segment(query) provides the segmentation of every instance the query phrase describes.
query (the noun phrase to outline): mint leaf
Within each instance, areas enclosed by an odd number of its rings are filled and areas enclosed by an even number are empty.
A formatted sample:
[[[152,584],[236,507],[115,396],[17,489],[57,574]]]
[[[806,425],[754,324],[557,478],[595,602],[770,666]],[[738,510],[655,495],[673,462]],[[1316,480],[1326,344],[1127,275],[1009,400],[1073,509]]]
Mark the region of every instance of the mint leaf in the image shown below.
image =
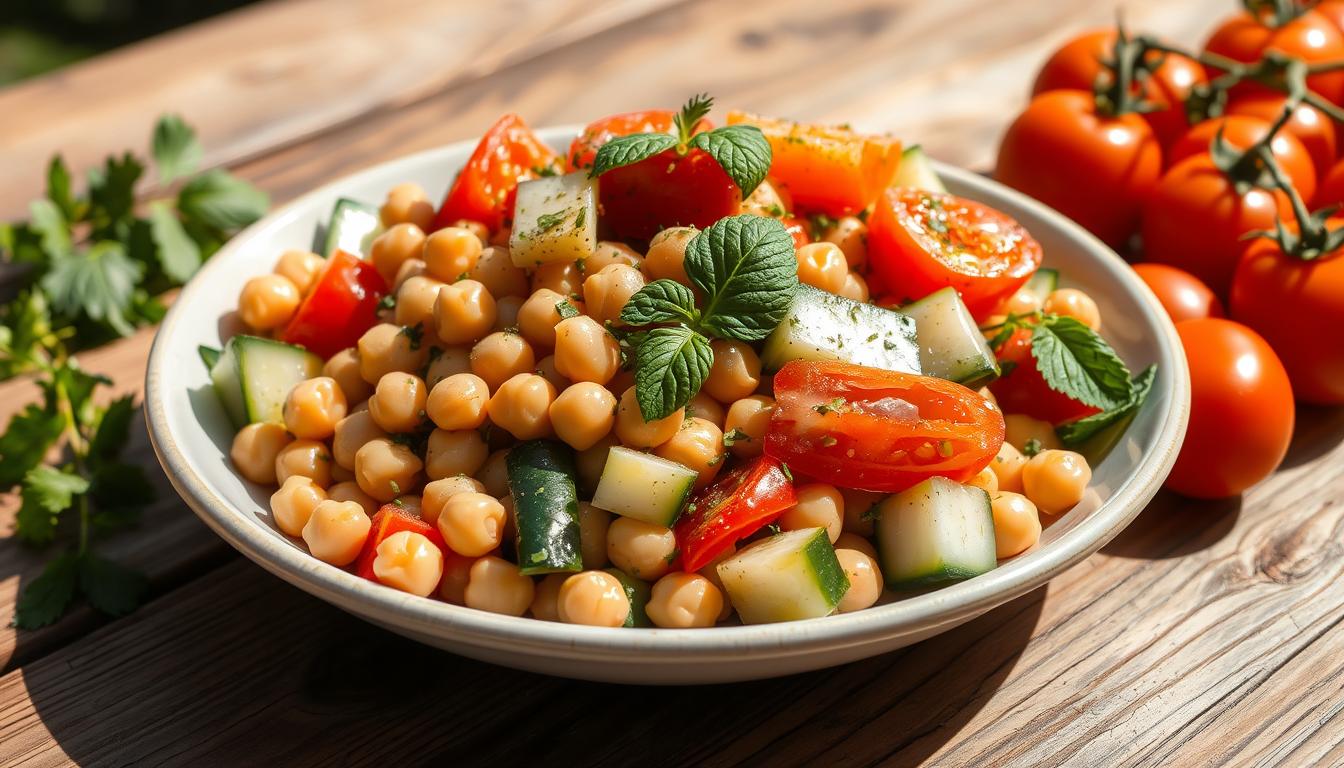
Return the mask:
[[[96,461],[106,461],[116,457],[128,441],[132,421],[135,415],[135,408],[132,395],[126,395],[111,402],[102,412],[99,418],[93,438],[89,443],[88,455]]]
[[[148,585],[146,578],[141,574],[104,558],[90,554],[81,559],[79,566],[79,588],[93,607],[102,612],[114,616],[121,616],[130,613],[140,604]]]
[[[177,115],[163,115],[156,123],[152,138],[152,154],[158,170],[159,183],[164,185],[194,172],[198,166],[202,157],[202,148],[196,137],[194,130]]]
[[[73,598],[78,579],[79,559],[74,553],[65,553],[51,561],[40,575],[25,587],[18,601],[13,622],[16,627],[23,629],[34,629],[51,624],[60,618]]]
[[[54,260],[72,251],[72,241],[69,225],[57,204],[47,199],[37,199],[30,202],[29,210],[30,218],[29,227],[39,235],[42,249],[49,259]]]
[[[40,464],[50,446],[60,437],[64,427],[64,421],[59,412],[42,408],[35,404],[29,404],[11,419],[5,432],[0,437],[0,491],[7,491],[20,481],[31,470]]]
[[[66,221],[74,221],[79,217],[78,204],[73,195],[69,170],[60,154],[56,154],[51,159],[48,166],[46,196],[61,212]]]
[[[149,205],[149,219],[153,240],[157,247],[158,260],[166,276],[176,283],[185,283],[200,266],[202,260],[199,246],[188,235],[171,206],[167,202],[159,201]]]
[[[128,258],[125,248],[121,243],[113,241],[100,241],[85,251],[65,255],[55,260],[50,270],[41,280],[41,285],[48,295],[54,308],[60,313],[73,318],[84,316],[96,321],[105,321],[120,334],[129,335],[134,329],[126,317],[133,293],[144,272],[144,266]]]
[[[772,162],[772,151],[770,145],[758,127],[747,125],[731,125],[695,135],[689,143],[703,150],[713,158],[734,182],[744,198],[751,194],[767,176]]]
[[[1124,402],[1130,393],[1130,372],[1108,343],[1086,325],[1071,317],[1047,315],[1033,329],[1031,350],[1038,370],[1048,385],[1054,390],[1088,405],[1105,410]]]
[[[722,219],[696,235],[687,246],[684,263],[687,275],[705,298],[702,306],[700,327],[718,337],[748,341],[760,340],[774,330],[786,315],[798,286],[797,267],[793,239],[779,220],[751,215],[741,215]]]
[[[216,168],[196,177],[185,184],[179,192],[177,201],[179,211],[187,218],[219,230],[230,231],[246,227],[264,215],[269,205],[269,198],[265,193],[247,182]]]
[[[131,153],[127,152],[120,158],[113,156],[107,158],[103,167],[90,170],[88,177],[90,204],[90,217],[95,221],[95,234],[101,236],[132,213],[134,205],[134,188],[145,168]]]
[[[589,177],[595,177],[614,169],[638,162],[677,146],[677,139],[669,134],[661,133],[640,133],[614,138],[601,146],[594,157],[593,166],[589,173]]]
[[[54,536],[57,520],[60,514],[71,507],[75,497],[87,491],[90,482],[79,474],[41,464],[25,474],[21,494],[21,505],[17,515],[16,532],[20,539],[35,544],[49,543]]]
[[[1131,392],[1127,399],[1117,406],[1079,420],[1064,424],[1056,428],[1056,432],[1063,444],[1068,447],[1076,447],[1113,425],[1129,418],[1138,411],[1150,392],[1156,373],[1156,367],[1151,365],[1133,379]]]
[[[660,279],[648,284],[631,296],[621,311],[620,319],[627,324],[636,326],[667,322],[681,322],[694,323],[700,316],[695,307],[695,298],[690,289],[681,284],[669,279]]]
[[[684,407],[699,390],[709,373],[713,356],[708,339],[686,326],[654,328],[641,341],[636,350],[636,398],[645,421],[651,421],[665,417]]]

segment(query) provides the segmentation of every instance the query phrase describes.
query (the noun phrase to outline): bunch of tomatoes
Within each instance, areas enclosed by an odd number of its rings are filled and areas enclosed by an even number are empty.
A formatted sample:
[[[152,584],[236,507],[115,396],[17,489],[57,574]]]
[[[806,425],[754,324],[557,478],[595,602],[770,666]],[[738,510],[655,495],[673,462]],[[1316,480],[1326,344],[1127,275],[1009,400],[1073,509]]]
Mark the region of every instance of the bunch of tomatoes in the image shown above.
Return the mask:
[[[1224,20],[1197,52],[1115,28],[1092,31],[1071,40],[1050,57],[1035,80],[1032,101],[1007,130],[999,150],[996,178],[1060,210],[1135,262],[1135,268],[1176,323],[1192,373],[1192,407],[1189,432],[1167,486],[1186,495],[1211,499],[1238,494],[1271,473],[1286,455],[1294,424],[1295,401],[1328,406],[1344,405],[1344,346],[1337,333],[1344,324],[1344,218],[1333,215],[1344,197],[1344,0],[1309,2],[1246,0],[1244,10]]]

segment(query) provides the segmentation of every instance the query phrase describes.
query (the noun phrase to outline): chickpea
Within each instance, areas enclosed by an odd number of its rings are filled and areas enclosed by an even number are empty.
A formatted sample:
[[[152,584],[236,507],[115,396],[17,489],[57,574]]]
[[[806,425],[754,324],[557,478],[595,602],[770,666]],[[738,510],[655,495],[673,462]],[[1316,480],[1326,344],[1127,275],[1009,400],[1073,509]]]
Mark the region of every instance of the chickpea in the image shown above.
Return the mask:
[[[573,301],[553,290],[544,288],[532,294],[523,304],[519,310],[517,321],[518,327],[524,338],[536,349],[552,349],[555,345],[555,326],[563,319],[555,307],[561,302],[568,301],[574,306]]]
[[[872,537],[875,531],[873,507],[884,499],[886,495],[880,493],[855,489],[841,489],[841,494],[844,501],[844,521],[842,527],[843,531],[850,532],[862,537]]]
[[[423,465],[421,459],[409,448],[386,438],[379,438],[368,442],[356,451],[354,470],[359,487],[366,493],[380,502],[389,502],[398,496],[415,488]]]
[[[315,253],[299,250],[287,250],[281,255],[274,268],[274,273],[282,276],[289,280],[297,289],[301,295],[305,295],[310,290],[323,268],[325,261],[322,257]]]
[[[362,335],[357,344],[357,353],[362,378],[370,385],[375,385],[388,373],[418,374],[425,366],[428,355],[428,346],[423,343],[418,332],[388,323],[382,323],[371,328]]]
[[[405,327],[418,326],[431,329],[434,316],[434,307],[440,290],[444,283],[427,276],[412,276],[405,280],[397,290],[394,320],[396,324]]]
[[[600,509],[587,502],[579,502],[578,511],[581,539],[581,547],[583,567],[587,570],[600,569],[608,563],[607,549],[607,531],[612,519],[611,513]]]
[[[630,447],[640,449],[649,449],[668,441],[678,432],[684,419],[684,409],[679,409],[665,417],[651,421],[646,421],[641,412],[635,393],[635,386],[624,391],[618,402],[615,427],[615,433],[622,443]]]
[[[436,521],[438,529],[451,549],[461,555],[469,557],[482,556],[499,546],[503,538],[507,515],[505,507],[498,499],[477,491],[464,490],[453,493],[444,499]]]
[[[607,460],[611,446],[620,444],[619,439],[613,434],[608,434],[589,448],[578,452],[576,456],[576,469],[578,477],[578,484],[585,494],[590,495],[599,481]]]
[[[576,450],[582,451],[590,448],[610,432],[615,422],[616,398],[601,385],[590,382],[581,382],[569,386],[554,400],[549,409],[550,422],[557,436]]]
[[[555,364],[555,359],[554,355],[548,355],[537,362],[535,372],[538,375],[542,376],[560,391],[570,386],[570,380],[561,374]]]
[[[1007,316],[1003,314],[992,314],[979,323],[979,328],[983,336],[988,340],[993,340],[1007,320]]]
[[[474,280],[464,280],[441,287],[435,304],[434,313],[438,335],[442,342],[449,345],[468,344],[476,342],[489,332],[497,317],[497,306],[494,298],[481,283]]]
[[[309,478],[316,484],[324,488],[332,484],[332,457],[325,443],[313,440],[297,439],[285,445],[277,454],[275,460],[275,469],[276,481],[282,485],[289,477],[297,475]]]
[[[395,506],[403,513],[418,518],[422,518],[422,496],[417,494],[407,494],[399,496],[391,502]]]
[[[474,475],[486,461],[489,451],[480,433],[474,429],[451,431],[436,429],[429,435],[425,463],[425,471],[430,480],[437,480],[457,475]]]
[[[360,402],[367,399],[372,393],[372,386],[364,380],[360,372],[360,362],[356,348],[352,347],[338,352],[324,363],[322,375],[335,380],[344,396],[347,404]]]
[[[981,488],[991,495],[998,492],[999,488],[998,483],[998,476],[990,466],[987,466],[965,483],[967,485]]]
[[[291,536],[300,536],[304,527],[317,505],[328,498],[325,492],[306,477],[296,475],[288,478],[282,486],[270,496],[270,507],[275,525],[284,533]]]
[[[1011,492],[999,492],[991,497],[991,505],[996,543],[996,556],[1001,559],[1017,555],[1033,546],[1039,539],[1042,529],[1037,507],[1033,502],[1023,495]]]
[[[1054,314],[1071,317],[1095,331],[1101,328],[1101,318],[1098,306],[1092,298],[1081,290],[1065,288],[1052,291],[1046,298],[1042,308],[1044,312]]]
[[[999,491],[1020,493],[1023,489],[1023,472],[1027,459],[1022,453],[1009,442],[1005,442],[989,466],[996,476]]]
[[[326,498],[337,501],[351,501],[359,504],[370,517],[377,512],[380,506],[378,502],[361,490],[355,481],[344,481],[332,485],[326,492]]]
[[[325,500],[320,502],[313,510],[301,533],[312,555],[316,558],[330,564],[343,567],[354,561],[362,548],[371,527],[371,520],[357,502]]]
[[[558,610],[559,592],[565,581],[574,574],[568,573],[553,573],[547,575],[536,585],[533,601],[530,607],[530,611],[534,619],[556,622],[560,621]]]
[[[336,423],[346,417],[347,405],[344,393],[334,379],[327,377],[315,377],[301,382],[293,387],[286,397],[283,408],[283,416],[287,430],[298,438],[320,440],[331,437],[334,433]]]
[[[411,223],[423,230],[427,230],[433,221],[435,213],[434,208],[423,188],[411,181],[396,186],[391,189],[379,212],[381,224],[386,228],[405,223]]]
[[[755,351],[745,342],[716,339],[711,344],[713,359],[709,374],[701,389],[721,403],[732,403],[753,394],[760,383],[761,363]]]
[[[476,474],[476,478],[484,487],[486,493],[497,498],[508,495],[511,491],[508,484],[507,461],[508,449],[500,449],[491,453],[482,467]]]
[[[649,618],[657,627],[672,628],[711,627],[716,623],[723,607],[724,600],[720,589],[708,579],[697,573],[673,572],[662,577],[653,585],[650,598],[645,607]]]
[[[477,266],[484,249],[479,238],[471,230],[450,226],[432,233],[425,239],[422,257],[429,275],[445,282],[453,282],[467,275]]]
[[[726,411],[724,406],[715,399],[702,391],[691,398],[685,409],[685,414],[687,418],[693,417],[702,419],[713,424],[721,430],[723,425]]]
[[[244,285],[239,298],[238,314],[245,325],[256,331],[266,331],[282,327],[288,323],[297,310],[302,298],[299,289],[286,277],[276,274],[268,274],[251,278]]]
[[[583,284],[584,301],[590,316],[601,323],[609,322],[615,326],[625,325],[619,319],[622,309],[632,296],[645,285],[645,278],[637,268],[624,264],[613,264],[587,277]]]
[[[1021,414],[1006,414],[1004,417],[1006,430],[1005,441],[1011,444],[1020,451],[1026,451],[1028,444],[1035,440],[1038,450],[1057,449],[1063,447],[1051,423]]]
[[[488,384],[480,377],[472,373],[458,373],[440,380],[429,393],[425,407],[426,415],[442,430],[475,430],[485,422],[487,405],[490,397]]]
[[[610,560],[616,567],[637,578],[648,580],[658,579],[669,571],[676,547],[675,537],[670,529],[631,518],[616,517],[607,530],[607,553]]]
[[[485,493],[485,487],[480,481],[465,475],[456,475],[434,480],[426,484],[421,497],[421,517],[429,524],[436,525],[444,506],[449,498],[459,493],[468,492]]]
[[[412,531],[399,531],[387,537],[377,545],[375,558],[372,564],[373,573],[379,583],[419,596],[427,596],[434,592],[443,574],[443,552],[423,534]]]
[[[854,533],[846,532],[841,533],[834,544],[834,548],[837,552],[842,549],[847,549],[861,552],[876,561],[878,557],[877,551],[875,547],[869,539]]]
[[[354,475],[353,471],[333,462],[331,465],[331,477],[333,484],[345,482],[350,482],[354,481]]]
[[[840,613],[847,613],[868,608],[876,603],[883,591],[883,578],[875,559],[865,552],[851,549],[837,549],[835,553],[841,567],[849,581],[850,586],[838,604],[836,609]]]
[[[829,539],[833,543],[838,539],[843,527],[845,501],[840,492],[832,485],[817,483],[796,487],[797,503],[782,514],[779,519],[781,530],[790,531],[811,528],[825,528]]]
[[[421,256],[425,239],[425,232],[414,223],[404,222],[393,225],[373,240],[369,249],[369,260],[386,282],[393,284],[402,264],[411,259],[417,259]]]
[[[524,300],[518,297],[506,296],[496,300],[496,320],[491,329],[495,332],[506,331],[517,334],[517,317]]]
[[[651,240],[641,268],[648,280],[671,279],[688,287],[692,285],[685,271],[684,264],[685,253],[688,243],[699,233],[694,227],[672,227],[658,232]]]
[[[715,424],[698,418],[690,417],[684,419],[678,430],[671,438],[654,449],[656,455],[674,461],[698,472],[695,488],[700,489],[711,484],[723,465],[726,455],[726,450],[723,445],[723,433]]]
[[[471,371],[486,383],[490,390],[496,390],[507,380],[515,375],[534,371],[536,362],[534,352],[526,340],[519,333],[499,331],[488,335],[475,344],[470,354]]]
[[[718,589],[721,596],[723,596],[721,609],[717,617],[717,621],[722,621],[728,618],[733,610],[733,606],[727,598],[722,579],[717,569],[718,565],[732,556],[736,553],[736,547],[731,544],[697,572],[697,573],[705,578]]]
[[[1073,451],[1061,450],[1045,450],[1027,460],[1022,469],[1022,483],[1025,495],[1045,514],[1058,515],[1070,509],[1081,501],[1093,473],[1085,457]]]
[[[750,458],[761,455],[765,436],[775,404],[774,398],[764,395],[752,395],[733,402],[728,408],[724,423],[724,433],[730,452],[741,458]]]
[[[486,409],[492,422],[520,440],[536,439],[550,435],[552,427],[549,410],[557,395],[555,387],[543,377],[532,373],[520,373],[505,381],[492,396]]]
[[[1042,299],[1036,292],[1029,288],[1024,286],[1011,295],[999,308],[1003,314],[1027,315],[1040,311],[1042,307]]]
[[[868,303],[870,300],[870,291],[865,279],[860,275],[854,272],[850,272],[846,275],[844,284],[838,294],[847,298],[863,303]]]
[[[374,393],[368,401],[370,414],[374,422],[381,428],[390,433],[406,433],[414,431],[424,422],[427,399],[427,386],[418,376],[397,372],[385,374],[379,381]]]
[[[416,258],[411,258],[404,261],[398,269],[391,286],[394,294],[399,292],[402,286],[409,280],[414,277],[428,277],[423,260]]]
[[[790,210],[780,189],[771,179],[764,179],[742,203],[742,213],[750,213],[764,217],[780,218],[786,216]]]
[[[457,374],[470,372],[470,349],[466,347],[449,347],[443,349],[430,361],[425,379],[427,384],[431,389],[444,379]]]
[[[337,423],[332,442],[332,453],[336,464],[346,469],[354,469],[356,452],[365,444],[375,439],[386,438],[389,434],[376,424],[370,412],[366,410],[350,414]]]
[[[494,246],[483,249],[475,268],[471,270],[470,279],[482,283],[493,297],[516,296],[524,298],[529,295],[529,283],[527,274],[522,268],[515,266],[507,248],[502,246]]]
[[[505,511],[505,520],[503,530],[501,534],[501,542],[511,542],[516,541],[517,533],[517,513],[513,495],[510,493],[506,495],[498,498]]]
[[[620,351],[618,342],[597,320],[584,314],[563,320],[555,326],[555,360],[557,372],[574,382],[587,381],[605,385],[616,374],[620,365]]]
[[[439,587],[439,597],[449,603],[460,606],[465,604],[465,591],[469,581],[471,568],[477,560],[463,557],[447,549],[444,553],[444,572]]]
[[[237,471],[246,479],[252,482],[265,485],[275,484],[277,480],[276,471],[277,459],[281,451],[291,442],[292,438],[282,425],[268,422],[258,422],[247,425],[237,432],[231,444],[230,458]]]
[[[825,235],[824,240],[837,246],[843,254],[849,267],[858,267],[867,263],[867,250],[868,228],[866,223],[854,216],[843,216]]]
[[[633,368],[633,365],[630,369],[620,370],[604,385],[608,390],[618,397],[623,392],[636,384]]]
[[[568,623],[595,626],[622,627],[630,614],[631,606],[623,586],[617,578],[608,573],[598,570],[588,570],[567,577],[560,586],[555,604],[556,618],[560,621]]]
[[[583,274],[575,262],[556,261],[542,264],[535,269],[532,275],[530,284],[531,290],[535,292],[545,288],[565,296],[576,296],[581,292],[584,279]]]
[[[837,245],[829,242],[809,243],[797,249],[795,253],[798,263],[798,277],[801,282],[832,293],[839,293],[843,288],[849,270],[845,255]]]
[[[600,241],[592,255],[580,261],[580,266],[585,274],[592,275],[613,264],[622,264],[639,268],[643,261],[643,256],[624,243],[609,241]]]
[[[479,559],[471,566],[468,581],[463,594],[465,605],[474,609],[515,616],[523,616],[534,600],[535,588],[533,580],[519,571],[518,567],[499,557],[487,556]]]

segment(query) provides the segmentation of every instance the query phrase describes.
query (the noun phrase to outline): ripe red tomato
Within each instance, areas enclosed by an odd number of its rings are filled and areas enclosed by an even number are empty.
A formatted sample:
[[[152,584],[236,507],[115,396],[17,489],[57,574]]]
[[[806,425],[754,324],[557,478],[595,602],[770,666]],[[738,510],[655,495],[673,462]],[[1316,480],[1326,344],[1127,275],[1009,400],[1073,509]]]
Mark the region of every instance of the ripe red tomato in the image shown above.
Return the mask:
[[[566,170],[570,172],[591,168],[597,150],[613,138],[640,133],[675,133],[674,120],[676,113],[670,110],[646,110],[609,116],[589,124],[573,141],[565,158]],[[697,125],[698,130],[708,129],[706,122]]]
[[[1226,319],[1212,318],[1185,321],[1176,326],[1189,363],[1192,389],[1191,407],[1188,432],[1166,486],[1181,494],[1198,498],[1221,498],[1236,495],[1268,476],[1284,459],[1291,439],[1295,416],[1293,395],[1286,372],[1271,347],[1251,329]]]
[[[1302,143],[1312,160],[1318,183],[1335,161],[1337,146],[1337,130],[1331,118],[1319,110],[1307,104],[1303,103],[1298,105],[1282,129]],[[1279,94],[1251,94],[1231,101],[1226,108],[1226,114],[1256,117],[1270,123],[1276,121],[1283,112],[1285,97]],[[1277,155],[1278,149],[1272,148]]]
[[[1137,113],[1108,117],[1098,113],[1094,94],[1085,91],[1059,90],[1037,95],[1009,127],[1000,144],[995,178],[1059,210],[1113,246],[1122,246],[1137,228],[1142,203],[1158,182],[1162,168],[1161,148],[1150,127]]]
[[[1190,127],[1181,104],[1193,86],[1207,81],[1202,66],[1194,60],[1181,55],[1166,55],[1151,77],[1144,82],[1142,93],[1144,100],[1162,108],[1142,115],[1163,147],[1167,147]],[[1113,58],[1116,36],[1115,28],[1092,30],[1073,38],[1051,56],[1038,74],[1032,89],[1033,96],[1052,90],[1074,90],[1091,91],[1098,78],[1110,74],[1101,62]],[[1161,55],[1153,51],[1149,56],[1155,59]]]
[[[779,462],[767,456],[761,456],[747,462],[696,494],[687,510],[676,522],[674,531],[681,557],[681,568],[686,571],[698,571],[739,540],[750,535],[776,519],[780,514],[798,502],[792,481]]]
[[[1293,390],[1299,400],[1324,405],[1344,404],[1344,344],[1339,339],[1338,330],[1344,327],[1344,248],[1310,261],[1285,254],[1277,242],[1262,237],[1250,245],[1238,266],[1233,281],[1229,304],[1232,317],[1259,332],[1278,354],[1291,379]],[[1344,217],[1329,221],[1331,227],[1344,226]]]
[[[1248,12],[1237,13],[1220,25],[1206,43],[1205,50],[1241,62],[1251,63],[1257,60],[1269,49],[1302,59],[1308,63],[1331,61],[1344,58],[1344,36],[1327,17],[1313,10],[1306,10],[1288,23],[1273,28]],[[1344,94],[1344,72],[1338,71],[1310,76],[1307,86],[1330,101],[1338,103]],[[1233,87],[1230,95],[1237,97],[1245,94],[1271,92],[1265,86],[1244,81]],[[1211,79],[1222,71],[1210,67],[1207,73]]]
[[[1242,115],[1230,115],[1204,121],[1193,127],[1171,147],[1167,157],[1168,166],[1174,166],[1188,157],[1209,152],[1211,145],[1220,128],[1226,141],[1230,146],[1243,150],[1262,140],[1273,125],[1257,117]],[[1310,199],[1315,194],[1317,179],[1313,158],[1297,138],[1285,130],[1280,130],[1269,143],[1271,152],[1303,198]]]
[[[1311,201],[1312,207],[1317,209],[1329,206],[1344,206],[1344,159],[1330,167],[1318,185],[1316,193]]]
[[[1317,13],[1326,18],[1334,28],[1344,34],[1344,0],[1320,0],[1312,9]]]
[[[1224,316],[1223,304],[1207,286],[1189,272],[1165,264],[1141,263],[1133,265],[1134,270],[1153,292],[1164,309],[1174,323],[1185,320]]]
[[[299,345],[325,358],[356,344],[365,331],[377,323],[378,303],[388,291],[387,284],[372,264],[338,249],[328,260],[311,291],[305,298],[281,335],[281,339],[287,343]]]
[[[1004,373],[989,386],[1004,413],[1024,414],[1056,425],[1098,413],[1099,409],[1076,400],[1051,388],[1039,372],[1035,359],[1031,352],[1031,330],[1022,328],[1015,331],[999,349],[996,354]]]
[[[440,229],[459,219],[478,221],[494,231],[503,227],[512,217],[517,185],[520,181],[539,177],[541,169],[552,168],[559,163],[556,154],[537,138],[518,115],[510,113],[503,116],[484,134],[464,167],[454,181],[432,223],[431,230]]]
[[[1146,202],[1142,218],[1142,235],[1145,260],[1175,266],[1192,273],[1219,295],[1226,295],[1237,263],[1245,247],[1242,237],[1253,230],[1273,230],[1276,215],[1288,218],[1292,215],[1287,197],[1280,191],[1251,187],[1241,193],[1206,153],[1186,158],[1166,173]]]
[[[764,453],[789,465],[792,470],[838,486],[890,493],[902,491],[935,474],[963,483],[989,464],[1003,443],[1005,428],[1002,413],[976,392],[958,384],[940,379],[835,362],[793,361],[782,367],[773,380],[776,403],[765,439]]]
[[[1039,244],[1013,219],[991,208],[967,199],[909,188],[890,188],[882,195],[870,220],[868,237],[870,276],[881,284],[883,291],[901,299],[919,298],[948,285],[955,287],[976,319],[990,315],[1001,302],[1025,283],[1040,265],[1043,256]]]

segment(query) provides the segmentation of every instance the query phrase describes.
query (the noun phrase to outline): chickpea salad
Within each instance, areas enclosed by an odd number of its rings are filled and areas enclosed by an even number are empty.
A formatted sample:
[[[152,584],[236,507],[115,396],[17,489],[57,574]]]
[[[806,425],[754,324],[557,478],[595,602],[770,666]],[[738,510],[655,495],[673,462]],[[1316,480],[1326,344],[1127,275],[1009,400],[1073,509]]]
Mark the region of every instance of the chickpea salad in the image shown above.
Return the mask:
[[[1031,234],[998,210],[949,194],[921,151],[890,138],[733,112],[715,128],[706,96],[681,108],[614,115],[587,125],[562,156],[540,141],[515,114],[490,127],[438,205],[415,183],[393,187],[379,206],[342,198],[309,250],[280,253],[273,272],[246,281],[236,314],[245,331],[200,354],[236,431],[229,456],[242,478],[269,488],[272,523],[318,559],[390,588],[484,611],[596,626],[682,628],[806,619],[865,609],[903,594],[977,576],[1036,546],[1043,528],[1081,502],[1091,478],[1090,464],[1122,433],[1152,384],[1153,368],[1134,375],[1101,336],[1099,307],[1085,292],[1061,286]]]

